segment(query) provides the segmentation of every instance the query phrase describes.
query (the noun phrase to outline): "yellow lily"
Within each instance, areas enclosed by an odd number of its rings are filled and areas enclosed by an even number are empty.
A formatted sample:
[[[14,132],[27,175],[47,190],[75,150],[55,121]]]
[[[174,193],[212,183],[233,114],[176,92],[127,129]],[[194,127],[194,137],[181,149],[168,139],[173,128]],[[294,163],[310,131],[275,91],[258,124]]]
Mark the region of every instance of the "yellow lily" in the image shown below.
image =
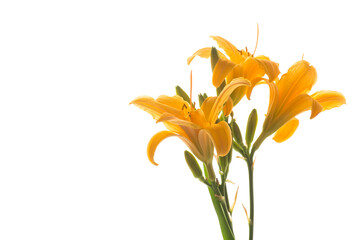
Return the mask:
[[[154,135],[148,143],[147,152],[148,157],[151,163],[158,165],[154,160],[155,151],[159,143],[168,137],[175,136],[179,138],[184,142],[197,158],[206,164],[211,165],[214,154],[214,146],[218,156],[225,156],[230,150],[232,143],[231,131],[228,125],[225,121],[216,122],[219,114],[230,95],[234,90],[240,86],[248,86],[249,82],[244,79],[238,79],[226,86],[218,97],[208,97],[202,104],[200,109],[196,109],[182,98],[179,96],[161,96],[156,99],[145,96],[136,98],[130,103],[151,114],[157,123],[162,121],[168,130],[161,131]]]
[[[212,82],[215,87],[218,88],[226,77],[226,83],[228,84],[234,79],[242,77],[250,81],[251,85],[248,87],[241,87],[235,90],[231,97],[235,106],[246,93],[248,99],[249,99],[253,88],[262,80],[265,74],[267,75],[270,82],[276,79],[280,72],[278,66],[278,64],[272,61],[267,57],[262,55],[254,57],[247,49],[243,50],[239,50],[231,43],[222,37],[216,36],[211,36],[211,38],[215,40],[219,46],[221,48],[225,51],[226,55],[218,51],[220,58],[214,69]],[[195,53],[186,60],[189,65],[195,57],[198,56],[204,58],[209,58],[211,54],[211,48],[203,48],[195,52]]]
[[[262,132],[259,138],[260,143],[267,137],[276,132],[273,138],[276,142],[283,142],[292,136],[299,124],[299,120],[295,116],[307,110],[311,110],[311,119],[318,115],[321,111],[328,110],[346,103],[345,97],[340,92],[325,90],[316,92],[310,96],[308,94],[315,83],[317,79],[317,74],[315,68],[306,61],[302,60],[290,67],[287,73],[283,75],[279,81],[271,82],[267,82],[270,89],[270,98],[268,111],[264,123]]]

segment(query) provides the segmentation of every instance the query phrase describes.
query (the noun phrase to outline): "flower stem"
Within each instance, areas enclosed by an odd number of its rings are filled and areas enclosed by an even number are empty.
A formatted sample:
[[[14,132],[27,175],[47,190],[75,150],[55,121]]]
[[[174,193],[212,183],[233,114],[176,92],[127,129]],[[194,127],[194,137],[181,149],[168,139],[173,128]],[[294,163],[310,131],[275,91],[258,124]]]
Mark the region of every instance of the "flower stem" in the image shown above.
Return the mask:
[[[219,197],[221,194],[215,182],[210,182],[209,180],[209,184],[208,188],[212,201],[215,210],[218,217],[219,222],[222,234],[224,240],[235,240],[234,233],[233,234],[232,224],[225,202],[220,200]],[[206,167],[204,163],[204,168],[205,176],[208,180],[208,172]]]
[[[250,211],[249,228],[249,240],[253,240],[254,221],[254,196],[253,177],[253,163],[252,158],[248,158],[250,159],[247,159],[248,170],[249,180],[249,187],[250,205]]]

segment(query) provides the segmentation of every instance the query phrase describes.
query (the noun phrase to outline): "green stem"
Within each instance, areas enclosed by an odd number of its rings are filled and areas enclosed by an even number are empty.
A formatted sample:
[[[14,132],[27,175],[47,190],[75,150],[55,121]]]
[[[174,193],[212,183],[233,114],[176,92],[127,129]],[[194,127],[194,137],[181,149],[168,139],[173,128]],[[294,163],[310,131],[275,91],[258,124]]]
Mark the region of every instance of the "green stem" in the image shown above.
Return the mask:
[[[234,234],[232,228],[232,224],[229,218],[229,215],[227,210],[221,202],[215,195],[220,195],[217,193],[219,193],[217,188],[214,189],[213,187],[208,187],[209,193],[211,197],[214,208],[218,217],[219,222],[222,234],[224,240],[235,240]],[[208,180],[208,172],[204,163],[204,168],[205,176]]]
[[[249,181],[249,187],[250,205],[250,213],[249,230],[249,240],[253,240],[254,221],[254,196],[253,177],[253,162],[251,158],[250,158],[248,159],[247,160],[248,169]]]

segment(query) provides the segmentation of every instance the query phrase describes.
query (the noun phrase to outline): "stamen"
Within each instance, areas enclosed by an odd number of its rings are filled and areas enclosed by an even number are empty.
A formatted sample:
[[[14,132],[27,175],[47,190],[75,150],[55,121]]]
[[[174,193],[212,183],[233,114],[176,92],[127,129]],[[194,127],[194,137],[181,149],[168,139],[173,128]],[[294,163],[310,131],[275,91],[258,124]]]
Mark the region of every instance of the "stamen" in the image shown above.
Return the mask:
[[[304,52],[302,55],[302,61],[304,58]]]
[[[193,107],[192,104],[192,71],[191,69],[190,76],[190,107],[192,108]]]
[[[257,36],[256,43],[254,51],[252,55],[254,55],[256,51],[258,43],[259,33],[259,25],[257,22]]]

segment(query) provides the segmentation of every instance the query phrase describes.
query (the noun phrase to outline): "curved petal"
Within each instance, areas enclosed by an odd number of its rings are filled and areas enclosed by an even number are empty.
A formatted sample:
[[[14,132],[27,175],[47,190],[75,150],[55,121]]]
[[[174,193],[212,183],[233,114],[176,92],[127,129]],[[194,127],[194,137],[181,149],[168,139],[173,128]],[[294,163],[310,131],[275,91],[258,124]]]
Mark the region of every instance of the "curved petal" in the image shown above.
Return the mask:
[[[150,140],[147,147],[147,154],[148,158],[152,164],[157,165],[159,165],[154,161],[154,157],[155,151],[158,145],[165,139],[172,136],[179,136],[169,131],[161,131],[157,133],[150,139]]]
[[[267,129],[269,124],[272,120],[276,111],[276,107],[278,104],[278,97],[279,99],[278,89],[275,83],[265,80],[269,87],[269,96],[270,94],[269,100],[269,104],[268,109],[265,120],[263,126],[263,130]]]
[[[231,130],[229,126],[225,121],[221,121],[220,123],[214,124],[210,127],[206,129],[211,138],[212,141],[216,149],[217,155],[220,156],[225,156],[230,150],[232,143],[232,139]]]
[[[222,91],[216,99],[215,103],[214,103],[208,119],[211,124],[215,123],[216,119],[217,119],[218,115],[222,109],[224,104],[235,89],[241,86],[249,86],[250,82],[247,80],[243,78],[238,78],[233,80],[230,84],[226,85]]]
[[[191,56],[187,59],[187,64],[189,65],[196,56],[198,56],[204,58],[209,58],[211,55],[211,48],[209,47],[200,49],[197,51]],[[218,53],[221,59],[222,58],[226,58],[226,57],[223,53],[222,54],[219,50]]]
[[[231,61],[234,61],[235,63],[239,63],[239,60],[241,56],[237,48],[231,43],[227,40],[221,37],[217,36],[209,36],[214,40],[215,40],[220,48],[222,48],[229,57]]]
[[[165,113],[161,115],[157,121],[157,123],[162,122],[169,122],[173,124],[181,126],[185,126],[196,129],[200,129],[201,127],[192,122],[187,120],[183,120],[178,118],[175,116],[168,113]]]
[[[171,105],[169,99],[174,99],[174,101],[180,100],[175,97],[161,96],[156,100],[150,97],[146,96],[142,96],[133,100],[130,104],[133,104],[143,110],[149,113],[153,116],[154,119],[158,120],[161,115],[166,112],[170,113],[171,114],[180,118],[184,118],[184,112],[182,108],[176,105],[176,106],[172,104]],[[166,102],[162,103],[157,100],[160,99],[165,99],[165,98],[169,100],[168,102]],[[182,103],[186,105],[188,103],[181,99]]]
[[[293,118],[297,115],[303,112],[311,109],[311,119],[315,117],[316,115],[322,111],[322,108],[320,104],[307,94],[301,94],[286,105],[284,107],[274,118],[273,121],[273,130],[275,131],[288,121]]]
[[[214,153],[214,145],[211,138],[208,134],[205,129],[201,129],[198,135],[199,146],[200,144],[202,154],[199,159],[200,160],[205,163],[211,163]]]
[[[297,118],[293,118],[277,130],[273,138],[273,140],[274,140],[279,143],[283,142],[290,138],[295,132],[299,124],[299,120]]]
[[[254,58],[262,67],[269,78],[269,81],[272,81],[276,79],[280,73],[279,66],[279,64],[272,61],[266,57],[264,56],[259,56],[255,58]]]
[[[211,111],[214,104],[217,98],[218,97],[207,97],[201,106],[201,108],[203,111],[206,119],[209,121],[209,116],[211,115]]]
[[[317,74],[315,68],[307,62],[303,60],[296,63],[290,67],[287,73],[283,75],[278,83],[279,95],[281,103],[288,102],[296,97],[301,94],[308,93],[317,80]]]
[[[209,126],[210,124],[208,122],[202,109],[198,109],[194,111],[191,111],[190,114],[191,122],[197,125],[202,128],[205,128]]]
[[[230,96],[227,101],[225,103],[223,108],[223,112],[226,117],[230,115],[232,111],[233,107],[233,102]]]
[[[242,64],[237,64],[228,74],[226,77],[226,84],[228,84],[234,79],[239,77],[243,77],[244,75],[244,69]]]
[[[316,92],[310,96],[318,102],[323,107],[323,111],[331,109],[335,107],[338,107],[346,103],[346,100],[344,96],[340,93],[335,91],[324,90]]]
[[[160,95],[156,100],[156,102],[161,103],[165,105],[173,108],[178,110],[180,111],[185,109],[183,108],[190,109],[190,104],[181,97],[177,95],[173,96]]]
[[[214,69],[213,72],[212,82],[215,87],[218,88],[225,79],[225,78],[228,74],[236,65],[236,64],[226,59],[222,59],[220,58],[216,64]]]
[[[265,71],[263,67],[260,63],[260,62],[261,61],[254,58],[250,57],[246,59],[243,65],[244,69],[244,73],[243,77],[249,80],[252,84],[253,86],[253,80],[256,79],[263,77],[265,75]]]

